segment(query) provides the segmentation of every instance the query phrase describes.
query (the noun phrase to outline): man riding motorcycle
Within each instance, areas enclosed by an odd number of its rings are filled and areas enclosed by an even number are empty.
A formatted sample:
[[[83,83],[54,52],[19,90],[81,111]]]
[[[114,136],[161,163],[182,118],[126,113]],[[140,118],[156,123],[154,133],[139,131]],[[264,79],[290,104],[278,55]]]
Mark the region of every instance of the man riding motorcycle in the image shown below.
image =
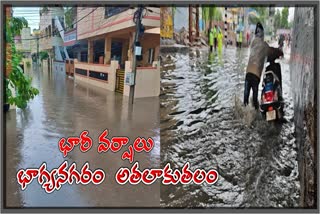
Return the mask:
[[[283,55],[282,51],[276,48],[270,47],[264,40],[264,29],[261,23],[259,21],[256,26],[255,37],[251,44],[250,49],[250,53],[248,65],[246,71],[245,83],[244,94],[244,106],[248,105],[249,99],[250,91],[252,88],[253,94],[253,103],[256,110],[260,109],[259,108],[258,95],[258,88],[266,57],[274,55]]]

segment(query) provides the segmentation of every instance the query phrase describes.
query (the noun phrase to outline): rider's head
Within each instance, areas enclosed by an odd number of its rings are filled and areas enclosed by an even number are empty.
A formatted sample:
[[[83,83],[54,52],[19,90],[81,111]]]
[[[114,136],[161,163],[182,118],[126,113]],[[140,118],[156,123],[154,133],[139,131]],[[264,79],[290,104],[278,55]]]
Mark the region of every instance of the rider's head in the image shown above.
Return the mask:
[[[256,26],[255,33],[256,36],[262,38],[264,37],[264,29],[261,23],[259,21]]]

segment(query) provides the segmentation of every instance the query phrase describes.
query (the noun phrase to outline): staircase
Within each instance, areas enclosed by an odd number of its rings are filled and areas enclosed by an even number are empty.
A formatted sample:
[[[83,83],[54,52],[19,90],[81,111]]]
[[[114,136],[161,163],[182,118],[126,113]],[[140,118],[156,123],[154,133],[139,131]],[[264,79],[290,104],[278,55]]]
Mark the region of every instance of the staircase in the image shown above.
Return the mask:
[[[57,28],[63,41],[64,41],[64,33],[65,33],[63,21],[57,16],[55,16],[55,22],[54,20],[55,25]],[[62,59],[60,60],[62,61],[66,59],[70,59],[69,56],[69,55],[65,46],[61,47],[57,47],[55,48],[56,50],[55,49],[56,54],[59,54],[59,52]],[[55,55],[58,56],[59,58],[59,55]],[[57,60],[59,60],[58,57]]]

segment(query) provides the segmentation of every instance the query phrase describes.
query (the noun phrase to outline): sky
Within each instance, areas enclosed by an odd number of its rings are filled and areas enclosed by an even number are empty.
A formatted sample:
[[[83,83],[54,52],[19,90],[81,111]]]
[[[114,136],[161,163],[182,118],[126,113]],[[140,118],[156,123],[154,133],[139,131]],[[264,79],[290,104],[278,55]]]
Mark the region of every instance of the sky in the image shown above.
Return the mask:
[[[40,16],[39,13],[39,7],[13,7],[13,16],[18,17],[24,17],[28,22],[29,27],[31,28],[31,33],[33,29],[38,29],[39,27]]]

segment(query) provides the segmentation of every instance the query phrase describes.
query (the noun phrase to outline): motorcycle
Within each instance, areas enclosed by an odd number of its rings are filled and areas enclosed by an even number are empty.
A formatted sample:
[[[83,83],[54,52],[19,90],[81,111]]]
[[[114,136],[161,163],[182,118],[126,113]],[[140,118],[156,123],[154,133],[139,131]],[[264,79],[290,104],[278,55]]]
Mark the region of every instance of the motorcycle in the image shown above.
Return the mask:
[[[284,104],[282,94],[282,85],[281,68],[280,64],[274,61],[279,58],[284,55],[283,54],[282,50],[274,48],[274,54],[268,57],[267,62],[270,64],[266,68],[263,77],[261,99],[259,108],[262,115],[267,121],[280,120],[283,118],[284,113],[283,108],[284,110]]]

